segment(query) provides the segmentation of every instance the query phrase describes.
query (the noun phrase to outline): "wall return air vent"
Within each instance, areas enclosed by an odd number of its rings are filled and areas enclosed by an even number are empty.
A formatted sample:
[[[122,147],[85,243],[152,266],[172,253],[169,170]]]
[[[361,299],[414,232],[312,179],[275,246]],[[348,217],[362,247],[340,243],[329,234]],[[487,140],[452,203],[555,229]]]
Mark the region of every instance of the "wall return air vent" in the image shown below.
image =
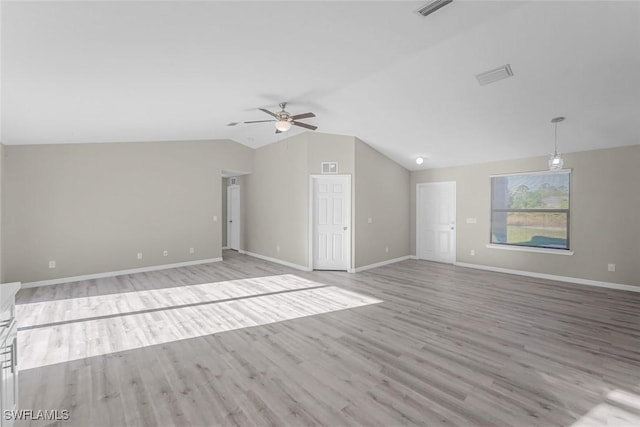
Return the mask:
[[[415,12],[423,16],[427,16],[453,1],[454,0],[434,0],[425,5]]]
[[[321,170],[322,174],[337,174],[338,172],[338,163],[336,162],[321,162]]]
[[[509,77],[513,76],[513,72],[509,64],[475,75],[480,85],[486,85]]]

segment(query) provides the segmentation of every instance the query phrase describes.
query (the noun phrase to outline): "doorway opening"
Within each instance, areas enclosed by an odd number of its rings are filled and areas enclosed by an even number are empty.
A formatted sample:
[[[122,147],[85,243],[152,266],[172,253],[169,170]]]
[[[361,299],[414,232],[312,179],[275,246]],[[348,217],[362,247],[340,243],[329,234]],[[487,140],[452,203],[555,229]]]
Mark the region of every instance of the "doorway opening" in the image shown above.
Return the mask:
[[[243,250],[242,239],[242,220],[244,216],[242,210],[242,188],[246,178],[247,172],[224,170],[222,171],[221,190],[222,201],[221,206],[221,242],[222,250],[228,249],[238,251]]]

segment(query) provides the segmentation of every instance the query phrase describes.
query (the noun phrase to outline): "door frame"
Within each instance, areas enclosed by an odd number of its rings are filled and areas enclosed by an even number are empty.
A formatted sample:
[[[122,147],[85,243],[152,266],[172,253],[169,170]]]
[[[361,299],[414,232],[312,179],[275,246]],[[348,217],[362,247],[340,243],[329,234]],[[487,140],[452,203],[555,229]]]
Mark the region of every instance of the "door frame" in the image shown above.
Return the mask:
[[[452,264],[457,263],[457,233],[458,229],[457,212],[457,181],[438,181],[436,182],[425,182],[416,184],[416,227],[415,231],[416,247],[416,259],[424,259],[419,255],[421,254],[420,239],[420,188],[435,184],[454,184],[454,198],[456,214],[455,234],[454,245],[454,255]],[[438,262],[437,260],[432,262]]]
[[[227,227],[227,248],[232,249],[230,242],[229,222],[231,219],[229,216],[229,212],[231,205],[231,199],[230,194],[233,189],[237,189],[238,193],[238,217],[237,222],[238,244],[238,248],[234,250],[240,250],[241,232],[241,227],[242,223],[241,216],[241,190],[240,185],[236,184],[232,185],[227,185],[227,209],[226,216],[227,224],[224,225]]]
[[[352,194],[352,176],[349,174],[311,174],[309,177],[309,195],[308,214],[309,218],[308,227],[308,241],[309,245],[308,258],[308,267],[310,271],[314,271],[314,231],[315,227],[314,220],[314,210],[315,204],[314,183],[316,179],[323,178],[331,178],[335,177],[342,178],[346,178],[348,191],[348,219],[349,223],[348,242],[348,249],[347,272],[352,272],[353,238],[353,226],[352,209],[353,205]]]

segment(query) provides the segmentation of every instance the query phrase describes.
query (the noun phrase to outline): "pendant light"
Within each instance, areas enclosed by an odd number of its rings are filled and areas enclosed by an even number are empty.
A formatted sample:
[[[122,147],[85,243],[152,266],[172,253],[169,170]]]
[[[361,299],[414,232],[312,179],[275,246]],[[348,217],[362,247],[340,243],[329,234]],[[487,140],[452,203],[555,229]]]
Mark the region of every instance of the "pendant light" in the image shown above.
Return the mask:
[[[563,117],[556,117],[551,120],[551,123],[554,123],[555,127],[554,152],[551,154],[548,162],[549,170],[553,171],[557,170],[561,170],[563,168],[564,162],[562,158],[561,153],[558,152],[557,147],[557,125],[566,119]]]

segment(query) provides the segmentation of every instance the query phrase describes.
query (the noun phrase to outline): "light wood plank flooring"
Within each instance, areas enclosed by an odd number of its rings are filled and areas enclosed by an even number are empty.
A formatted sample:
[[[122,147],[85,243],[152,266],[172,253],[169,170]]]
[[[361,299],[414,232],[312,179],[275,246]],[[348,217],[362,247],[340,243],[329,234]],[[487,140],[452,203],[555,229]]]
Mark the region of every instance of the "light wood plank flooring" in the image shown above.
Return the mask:
[[[29,369],[154,345],[311,316],[383,302],[334,286],[327,286],[289,274],[177,287],[74,298],[18,305],[16,310],[19,332],[18,338],[21,370]]]
[[[262,307],[244,305],[247,301],[272,295],[293,297],[296,293],[331,289],[367,303],[329,311],[263,324],[189,338],[174,332],[175,340],[122,350],[117,340],[126,340],[127,333],[96,337],[108,341],[112,351],[103,354],[22,370],[20,374],[20,409],[69,409],[71,419],[57,423],[62,426],[300,426],[304,425],[551,426],[640,426],[640,294],[541,280],[411,260],[357,274],[334,272],[305,273],[227,251],[220,263],[22,290],[18,296],[23,339],[38,330],[106,319],[116,319],[126,324],[125,317],[145,313],[156,319],[176,309],[215,306],[231,302],[251,319]],[[22,348],[20,363],[37,365],[38,356],[65,346],[50,330],[47,337],[31,338],[29,346]],[[316,304],[335,302],[336,295],[315,294]],[[16,424],[37,426],[52,425],[44,420]],[[206,314],[191,312],[196,321],[207,322]],[[128,300],[127,307],[110,302]]]

